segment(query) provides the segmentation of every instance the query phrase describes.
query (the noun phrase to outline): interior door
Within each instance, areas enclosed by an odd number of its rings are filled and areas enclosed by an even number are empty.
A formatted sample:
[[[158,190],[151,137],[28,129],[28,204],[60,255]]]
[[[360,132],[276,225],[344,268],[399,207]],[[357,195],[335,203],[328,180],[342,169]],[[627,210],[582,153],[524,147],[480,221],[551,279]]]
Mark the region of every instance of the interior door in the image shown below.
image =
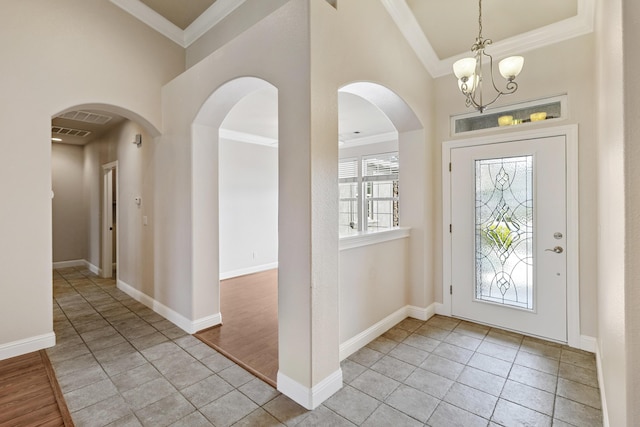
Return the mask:
[[[113,261],[113,196],[114,168],[104,168],[103,185],[103,206],[102,241],[102,272],[101,277],[106,278],[111,278],[113,271],[112,265]]]
[[[562,342],[567,342],[567,277],[566,238],[567,221],[566,206],[566,146],[565,135],[543,138],[455,148],[451,148],[451,241],[452,315],[474,321]]]

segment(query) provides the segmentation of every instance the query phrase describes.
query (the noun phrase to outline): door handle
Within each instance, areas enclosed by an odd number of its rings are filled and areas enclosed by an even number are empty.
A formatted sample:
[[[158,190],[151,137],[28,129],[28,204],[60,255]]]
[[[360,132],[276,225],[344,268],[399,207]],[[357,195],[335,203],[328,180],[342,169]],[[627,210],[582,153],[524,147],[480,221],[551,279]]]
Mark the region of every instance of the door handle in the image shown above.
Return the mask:
[[[545,249],[545,251],[550,251],[559,254],[563,252],[563,248],[560,246],[556,246],[552,249]]]

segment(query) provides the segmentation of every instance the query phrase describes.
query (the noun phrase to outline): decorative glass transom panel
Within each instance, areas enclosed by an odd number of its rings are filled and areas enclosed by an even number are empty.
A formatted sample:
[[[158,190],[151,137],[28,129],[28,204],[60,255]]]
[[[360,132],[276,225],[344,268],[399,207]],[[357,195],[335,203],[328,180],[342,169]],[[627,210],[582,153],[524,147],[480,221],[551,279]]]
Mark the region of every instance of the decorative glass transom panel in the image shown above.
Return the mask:
[[[475,250],[476,268],[475,299],[530,310],[534,309],[533,254],[533,156],[477,160],[475,161]]]

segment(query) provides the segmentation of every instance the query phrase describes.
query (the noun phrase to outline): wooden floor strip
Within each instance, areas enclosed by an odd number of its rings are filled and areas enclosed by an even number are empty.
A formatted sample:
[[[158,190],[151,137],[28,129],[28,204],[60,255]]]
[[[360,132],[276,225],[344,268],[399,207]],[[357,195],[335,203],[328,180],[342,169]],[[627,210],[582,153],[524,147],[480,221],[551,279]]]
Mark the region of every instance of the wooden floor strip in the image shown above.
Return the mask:
[[[277,269],[262,272],[225,280],[220,283],[221,309],[223,324],[197,332],[195,336],[258,377],[276,388],[278,365],[278,312]]]
[[[64,398],[63,393],[57,381],[53,367],[45,351],[41,350],[40,352],[46,372],[50,382],[63,422],[65,427],[73,427],[74,425],[69,411]]]
[[[48,357],[45,350],[36,352],[0,361],[0,425],[21,426],[31,426],[68,427],[73,426],[72,420]]]

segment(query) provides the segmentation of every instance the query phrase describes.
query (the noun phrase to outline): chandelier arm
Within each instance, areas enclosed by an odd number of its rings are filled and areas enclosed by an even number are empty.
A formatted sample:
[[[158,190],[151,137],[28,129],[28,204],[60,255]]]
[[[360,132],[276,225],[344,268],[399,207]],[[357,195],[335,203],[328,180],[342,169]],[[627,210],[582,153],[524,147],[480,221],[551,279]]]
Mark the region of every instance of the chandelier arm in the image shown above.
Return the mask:
[[[468,77],[463,77],[460,86],[461,91],[465,97],[465,103],[467,107],[473,106],[482,113],[486,108],[494,103],[503,95],[511,94],[517,91],[518,85],[514,80],[515,76],[508,78],[505,90],[498,89],[495,82],[493,72],[493,57],[489,54],[485,52],[485,47],[493,43],[491,39],[483,39],[482,34],[482,0],[478,0],[478,36],[470,49],[475,55],[476,63],[475,74],[471,76],[474,78],[469,84]],[[483,55],[489,58],[491,84],[496,93],[495,97],[489,102],[485,104],[483,101],[483,88],[482,57]]]
[[[506,87],[507,91],[501,93],[504,94],[511,94],[517,91],[518,87],[518,84],[513,80],[511,79],[507,81]]]
[[[490,54],[486,53],[483,49],[482,54],[485,56],[489,58],[489,67],[491,82],[493,87],[496,92],[501,93],[501,92],[497,87],[495,83],[493,72],[493,58]]]

